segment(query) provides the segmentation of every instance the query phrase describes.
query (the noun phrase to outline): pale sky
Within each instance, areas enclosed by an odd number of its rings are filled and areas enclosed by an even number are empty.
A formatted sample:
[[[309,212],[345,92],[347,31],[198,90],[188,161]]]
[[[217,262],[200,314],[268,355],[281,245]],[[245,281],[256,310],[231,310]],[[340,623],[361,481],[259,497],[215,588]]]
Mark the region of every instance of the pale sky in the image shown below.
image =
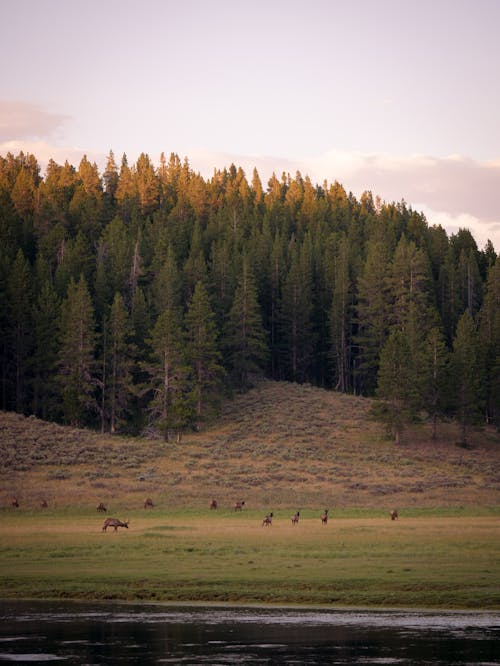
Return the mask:
[[[469,227],[481,250],[489,238],[500,252],[500,0],[160,0],[0,0],[0,153],[31,151],[44,168],[48,158],[77,165],[84,153],[102,168],[111,149],[118,163],[125,152],[131,165],[143,151],[158,165],[161,152],[187,157],[193,169],[206,177],[233,162],[244,169],[250,180],[255,165],[265,186],[272,172],[308,175],[314,183],[339,181],[358,198],[365,189],[388,202],[403,200],[426,215],[429,224],[442,224],[450,234]]]

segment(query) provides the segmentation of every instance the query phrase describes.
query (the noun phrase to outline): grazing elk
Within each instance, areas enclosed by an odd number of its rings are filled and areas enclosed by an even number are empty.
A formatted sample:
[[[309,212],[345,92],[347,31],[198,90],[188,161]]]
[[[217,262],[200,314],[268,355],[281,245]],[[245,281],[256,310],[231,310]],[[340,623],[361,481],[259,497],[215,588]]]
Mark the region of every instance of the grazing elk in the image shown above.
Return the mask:
[[[245,501],[243,500],[239,501],[237,501],[234,506],[234,510],[237,511],[241,511],[243,508],[245,504]]]
[[[128,520],[124,522],[121,521],[115,518],[109,518],[105,520],[102,530],[106,532],[108,527],[114,527],[114,531],[116,532],[119,526],[120,527],[124,527],[128,529]]]
[[[291,521],[294,526],[299,523],[300,512],[298,511],[292,516]]]
[[[12,507],[17,508],[19,508],[19,503],[16,497],[15,496],[12,500],[11,505],[12,503]]]
[[[398,518],[398,511],[395,509],[390,512],[391,521],[392,520],[397,520]]]
[[[271,526],[272,524],[273,512],[270,512],[270,513],[266,515],[264,519],[263,518],[262,526]]]
[[[107,511],[106,507],[102,501],[96,508],[97,511],[101,512],[105,512]]]
[[[323,525],[326,525],[328,521],[328,509],[325,509],[325,510],[322,516],[321,517],[321,521]]]
[[[147,498],[144,503],[144,509],[153,508],[154,506],[153,502],[151,498]]]
[[[43,508],[48,508],[48,504],[46,500],[44,500],[46,499],[42,500],[40,505],[42,509]]]
[[[214,499],[213,498],[210,504],[210,510],[216,510],[218,506],[218,504],[216,500]]]

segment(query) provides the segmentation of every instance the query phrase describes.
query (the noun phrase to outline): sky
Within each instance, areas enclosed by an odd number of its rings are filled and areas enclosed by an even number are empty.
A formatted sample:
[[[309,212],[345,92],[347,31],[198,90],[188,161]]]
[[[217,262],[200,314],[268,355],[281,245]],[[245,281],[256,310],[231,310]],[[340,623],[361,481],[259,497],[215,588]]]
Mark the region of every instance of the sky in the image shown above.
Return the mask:
[[[272,172],[308,175],[315,184],[339,182],[358,198],[366,189],[387,202],[404,200],[415,210],[424,213],[429,225],[440,224],[451,234],[468,227],[481,250],[489,238],[500,252],[500,0],[163,0],[0,0],[0,154],[32,152],[44,169],[49,158],[77,166],[84,154],[103,171],[110,149],[119,163],[124,152],[131,165],[143,151],[158,166],[161,153],[176,153],[206,178],[232,163],[242,167],[250,180],[255,166],[265,187]]]

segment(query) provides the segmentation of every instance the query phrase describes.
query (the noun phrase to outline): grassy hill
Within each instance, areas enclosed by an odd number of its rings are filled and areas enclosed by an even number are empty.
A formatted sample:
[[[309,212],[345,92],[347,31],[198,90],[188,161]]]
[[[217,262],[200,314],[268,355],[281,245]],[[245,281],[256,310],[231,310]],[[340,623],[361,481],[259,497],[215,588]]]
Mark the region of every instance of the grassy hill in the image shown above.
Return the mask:
[[[205,508],[214,497],[221,507],[230,508],[236,499],[244,499],[248,508],[355,508],[387,511],[392,508],[485,507],[500,504],[500,436],[494,429],[478,429],[471,433],[471,447],[458,447],[459,433],[455,423],[441,423],[438,441],[431,441],[429,425],[419,425],[407,430],[399,447],[387,438],[381,426],[369,418],[370,400],[326,391],[305,385],[263,381],[255,389],[228,402],[219,421],[204,431],[187,435],[178,443],[154,439],[114,437],[56,425],[10,413],[0,412],[0,452],[2,463],[0,506],[8,508],[16,496],[22,509],[38,509],[43,498],[52,507],[94,507],[102,500],[109,508],[132,509],[141,508],[146,497],[162,508]]]

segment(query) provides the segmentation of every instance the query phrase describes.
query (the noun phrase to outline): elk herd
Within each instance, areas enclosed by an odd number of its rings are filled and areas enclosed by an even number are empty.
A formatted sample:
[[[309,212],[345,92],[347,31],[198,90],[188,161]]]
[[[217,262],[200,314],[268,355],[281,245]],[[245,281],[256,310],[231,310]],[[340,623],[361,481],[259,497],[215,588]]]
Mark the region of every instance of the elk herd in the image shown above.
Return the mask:
[[[105,533],[108,527],[112,527],[116,533],[119,527],[128,529],[130,520],[122,521],[116,518],[106,518],[102,529]],[[272,525],[274,513],[272,511],[266,514],[262,522],[262,527],[268,527]],[[242,511],[245,506],[245,500],[237,500],[233,505],[234,512]],[[330,511],[326,508],[320,516],[321,524],[327,526]],[[155,505],[150,497],[145,499],[143,506],[145,510],[149,509],[153,509]],[[300,516],[300,511],[296,511],[291,518],[292,527],[298,525]],[[389,514],[391,521],[398,520],[399,517],[397,509],[392,509]],[[101,501],[95,509],[99,512],[107,512],[107,506]],[[210,510],[217,510],[219,505],[216,499],[212,499],[209,505]],[[11,499],[11,506],[16,509],[21,506],[16,496]],[[40,503],[40,508],[48,508],[48,502],[44,498]]]

